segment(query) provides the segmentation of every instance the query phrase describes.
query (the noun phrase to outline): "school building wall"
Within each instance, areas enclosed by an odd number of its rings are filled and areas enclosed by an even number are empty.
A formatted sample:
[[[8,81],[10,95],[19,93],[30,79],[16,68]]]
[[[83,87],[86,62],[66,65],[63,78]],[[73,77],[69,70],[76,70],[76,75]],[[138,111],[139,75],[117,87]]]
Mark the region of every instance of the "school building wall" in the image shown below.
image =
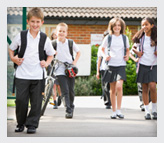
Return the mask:
[[[103,34],[104,32],[108,27],[108,25],[74,25],[70,24],[69,26],[68,24],[68,34],[67,38],[69,39],[73,39],[77,44],[90,44],[91,42],[91,34]],[[51,34],[54,29],[55,29],[56,25],[52,25],[46,24],[47,25],[43,25],[44,29],[45,29],[45,33],[50,37]],[[132,34],[132,36],[137,32],[140,27],[140,26],[131,25],[127,25],[127,27],[131,30]]]

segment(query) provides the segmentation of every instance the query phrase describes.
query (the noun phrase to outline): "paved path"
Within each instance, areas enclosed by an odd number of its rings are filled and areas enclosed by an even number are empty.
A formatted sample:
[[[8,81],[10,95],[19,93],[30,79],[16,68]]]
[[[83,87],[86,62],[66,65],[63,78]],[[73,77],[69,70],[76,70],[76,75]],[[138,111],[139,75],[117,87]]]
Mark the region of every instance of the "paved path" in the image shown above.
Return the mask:
[[[144,118],[144,112],[141,112],[139,106],[140,104],[138,96],[124,96],[122,106],[122,112],[126,118],[121,120],[119,119],[113,120],[109,118],[112,112],[111,109],[105,109],[103,104],[103,100],[99,99],[101,98],[97,96],[95,97],[75,97],[75,108],[74,115],[73,119],[65,119],[65,110],[62,104],[57,110],[52,109],[52,105],[48,105],[48,107],[46,110],[45,115],[41,117],[39,127],[36,134],[30,135],[26,133],[26,129],[23,133],[15,133],[14,130],[16,125],[15,114],[15,107],[8,107],[7,134],[8,137],[66,137],[157,137],[157,121],[155,120],[146,121]]]

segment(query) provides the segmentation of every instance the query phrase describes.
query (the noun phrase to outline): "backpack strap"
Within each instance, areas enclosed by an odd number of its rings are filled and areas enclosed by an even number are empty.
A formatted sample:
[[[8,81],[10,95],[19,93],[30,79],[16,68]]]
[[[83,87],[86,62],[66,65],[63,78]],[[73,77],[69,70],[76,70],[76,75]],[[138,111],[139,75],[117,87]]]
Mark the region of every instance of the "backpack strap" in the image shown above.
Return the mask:
[[[127,48],[126,43],[126,37],[123,33],[122,35],[124,46],[124,57],[126,54],[126,46]]]
[[[143,45],[144,45],[145,36],[144,34],[140,40],[140,42],[139,51],[143,52],[143,47],[144,49]]]
[[[68,40],[69,50],[72,57],[73,62],[74,61],[73,50],[73,40],[69,39]]]
[[[27,44],[27,36],[28,30],[23,30],[25,31],[21,31],[20,35],[21,33],[20,37],[21,35],[21,45],[19,53],[18,51],[18,56],[19,58],[23,58],[26,48]]]
[[[56,40],[53,40],[52,43],[54,50],[57,50],[57,44]]]
[[[41,32],[40,31],[40,35],[39,48],[39,59],[40,61],[48,59],[47,58],[47,56],[44,50],[45,43],[47,38],[47,35],[45,33]]]
[[[108,35],[108,47],[107,45],[108,51],[108,55],[110,55],[110,48],[112,39],[112,35]]]

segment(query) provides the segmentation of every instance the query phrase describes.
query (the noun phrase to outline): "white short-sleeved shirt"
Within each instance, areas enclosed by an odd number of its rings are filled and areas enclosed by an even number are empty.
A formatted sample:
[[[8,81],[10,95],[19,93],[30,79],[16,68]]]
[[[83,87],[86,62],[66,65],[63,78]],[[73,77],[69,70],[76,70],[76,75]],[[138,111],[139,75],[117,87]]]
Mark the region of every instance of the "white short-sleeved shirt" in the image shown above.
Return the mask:
[[[98,52],[97,55],[98,58],[101,57],[103,58],[100,66],[100,71],[103,70],[105,70],[106,66],[105,60],[102,55],[102,46],[99,46]]]
[[[155,46],[151,46],[151,38],[150,37],[145,35],[144,43],[143,48],[143,52],[144,52],[141,58],[140,59],[139,63],[147,66],[157,65],[157,58],[154,53],[155,51]]]
[[[108,63],[109,66],[124,66],[126,65],[126,61],[124,59],[124,45],[122,35],[121,33],[119,36],[112,35],[112,38],[110,50],[110,54],[111,58]],[[106,36],[103,41],[101,46],[105,48],[105,54],[108,55],[108,36]],[[129,48],[129,40],[127,36],[126,37],[126,45],[127,47],[125,48]]]
[[[46,78],[46,72],[45,68],[42,68],[40,64],[39,55],[39,46],[40,34],[40,30],[35,38],[33,38],[28,29],[27,38],[27,46],[24,55],[24,59],[23,63],[19,66],[17,67],[16,72],[16,78],[23,79],[34,80],[38,80],[43,79],[43,71],[44,69],[44,74]],[[45,51],[48,56],[51,56],[55,54],[55,51],[52,45],[51,40],[47,37],[44,48]],[[14,39],[11,45],[10,44],[10,49],[14,51],[15,50],[18,48],[18,45],[20,48],[21,42],[20,32]]]
[[[73,63],[72,55],[70,53],[68,43],[68,39],[66,39],[64,43],[60,42],[57,38],[57,52],[56,59],[57,59],[62,62],[67,62],[71,64]],[[55,70],[56,74],[57,75],[65,75],[65,66],[64,64],[60,64],[59,62],[59,64],[56,71]],[[73,51],[76,53],[80,51],[79,48],[75,43],[74,41],[73,44]]]

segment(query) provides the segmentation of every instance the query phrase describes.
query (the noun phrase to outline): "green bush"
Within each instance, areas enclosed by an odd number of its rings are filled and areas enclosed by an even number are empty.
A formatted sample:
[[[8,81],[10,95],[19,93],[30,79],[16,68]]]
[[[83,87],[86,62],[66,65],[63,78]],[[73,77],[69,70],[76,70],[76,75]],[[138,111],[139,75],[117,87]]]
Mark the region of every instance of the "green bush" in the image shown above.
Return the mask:
[[[7,96],[12,96],[13,80],[14,76],[13,74],[14,72],[13,64],[8,64],[7,67]]]

